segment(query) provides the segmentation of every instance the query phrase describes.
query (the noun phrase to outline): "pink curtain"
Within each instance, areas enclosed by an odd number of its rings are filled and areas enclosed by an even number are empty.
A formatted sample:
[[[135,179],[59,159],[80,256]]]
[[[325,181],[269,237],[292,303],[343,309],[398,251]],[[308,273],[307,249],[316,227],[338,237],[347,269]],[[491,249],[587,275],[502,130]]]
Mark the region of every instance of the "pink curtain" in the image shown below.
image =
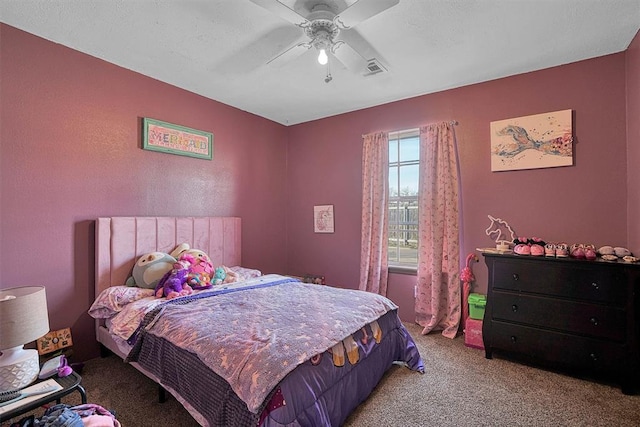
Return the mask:
[[[363,151],[363,186],[362,209],[361,252],[360,279],[359,289],[386,296],[388,275],[388,171],[389,167],[388,152],[388,138],[386,133],[380,132],[364,136]]]
[[[459,183],[454,124],[445,122],[426,126],[420,128],[420,153],[421,165],[419,181],[419,236],[417,286],[415,310],[417,323],[424,327],[422,333],[427,334],[434,330],[442,330],[445,337],[454,338],[457,333],[461,316],[461,295],[459,277],[460,260],[459,249]]]

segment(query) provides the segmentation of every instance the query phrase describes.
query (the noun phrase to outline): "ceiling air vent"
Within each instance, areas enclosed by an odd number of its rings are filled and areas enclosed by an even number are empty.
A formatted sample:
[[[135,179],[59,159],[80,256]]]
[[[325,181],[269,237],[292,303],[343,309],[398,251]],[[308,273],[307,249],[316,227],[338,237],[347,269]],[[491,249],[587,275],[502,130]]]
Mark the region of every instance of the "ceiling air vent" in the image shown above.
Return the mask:
[[[366,69],[365,75],[371,75],[376,74],[387,71],[380,63],[377,59],[373,58],[368,61]]]

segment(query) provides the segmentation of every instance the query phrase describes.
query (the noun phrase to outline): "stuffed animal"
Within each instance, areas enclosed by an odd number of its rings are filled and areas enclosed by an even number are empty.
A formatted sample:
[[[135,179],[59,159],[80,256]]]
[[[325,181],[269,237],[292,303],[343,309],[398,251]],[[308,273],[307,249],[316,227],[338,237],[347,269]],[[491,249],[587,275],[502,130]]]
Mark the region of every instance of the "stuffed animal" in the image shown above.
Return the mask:
[[[216,285],[219,285],[223,283],[226,277],[226,274],[225,270],[223,266],[220,266],[215,269],[213,278],[212,279],[212,283]]]
[[[211,261],[209,257],[204,251],[197,249],[192,249],[187,243],[183,243],[176,248],[172,253],[179,261],[182,260],[186,261],[190,264],[187,282],[194,290],[209,289],[212,285],[212,277],[214,273],[214,269]]]
[[[234,271],[228,267],[223,265],[218,267],[214,271],[214,275],[212,279],[212,283],[216,285],[237,282],[239,279],[239,275]]]
[[[180,256],[183,253],[190,249],[190,245],[187,243],[183,243],[179,245],[169,254],[172,256],[177,260]]]
[[[212,286],[211,277],[213,273],[213,266],[209,260],[208,256],[202,252],[200,256],[194,257],[191,250],[188,252],[184,253],[180,256],[180,260],[186,261],[190,264],[187,279],[187,283],[195,290],[209,289]]]
[[[234,271],[230,268],[225,266],[222,266],[225,272],[225,276],[223,280],[223,283],[230,283],[237,282],[239,279],[239,274]]]
[[[172,269],[164,275],[158,283],[155,289],[155,294],[156,298],[166,297],[168,299],[172,299],[177,297],[191,294],[193,290],[187,282],[187,277],[189,273],[190,263],[184,260],[180,260],[175,262]]]
[[[167,272],[171,271],[176,260],[173,256],[162,252],[151,252],[140,257],[135,264],[132,271],[132,275],[126,280],[126,285],[149,289],[155,289],[159,281]]]

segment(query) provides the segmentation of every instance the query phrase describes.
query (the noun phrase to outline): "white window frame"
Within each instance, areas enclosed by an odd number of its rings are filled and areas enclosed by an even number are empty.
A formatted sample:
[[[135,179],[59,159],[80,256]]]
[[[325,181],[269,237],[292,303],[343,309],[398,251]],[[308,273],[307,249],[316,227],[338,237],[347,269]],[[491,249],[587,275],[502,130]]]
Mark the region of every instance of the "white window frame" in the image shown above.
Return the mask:
[[[406,161],[400,161],[400,148],[402,139],[415,138],[419,138],[419,128],[388,133],[388,140],[390,145],[392,141],[397,141],[396,145],[398,150],[396,158],[396,162],[389,161],[389,172],[391,177],[391,170],[396,169],[398,195],[393,195],[389,188],[389,222],[388,226],[389,240],[388,262],[390,270],[394,272],[400,272],[415,273],[417,266],[417,259],[412,262],[402,262],[400,254],[401,247],[400,243],[400,233],[404,233],[406,245],[409,241],[408,236],[411,234],[415,235],[416,255],[417,258],[418,232],[417,228],[418,208],[418,194],[412,195],[400,195],[400,169],[404,166],[420,165],[420,159],[413,159]],[[398,204],[405,204],[407,210],[405,214],[406,218],[400,218],[400,209]],[[409,232],[405,231],[407,226],[415,225],[415,232]],[[396,204],[398,212],[394,215],[391,214],[392,204]],[[409,206],[415,206],[415,213],[408,212]],[[392,246],[392,237],[395,232],[395,245]],[[393,257],[392,255],[393,248],[397,248]]]

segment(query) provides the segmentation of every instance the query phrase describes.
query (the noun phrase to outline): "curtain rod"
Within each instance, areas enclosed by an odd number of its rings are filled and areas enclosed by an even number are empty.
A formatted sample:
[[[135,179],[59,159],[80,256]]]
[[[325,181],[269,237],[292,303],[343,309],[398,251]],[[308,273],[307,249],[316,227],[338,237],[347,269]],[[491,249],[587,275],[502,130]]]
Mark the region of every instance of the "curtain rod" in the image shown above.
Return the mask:
[[[420,128],[416,128],[405,129],[389,131],[387,133],[389,134],[399,132],[406,132],[419,131]],[[458,121],[456,120],[452,120],[448,123],[453,126],[458,125]],[[367,135],[363,134],[362,137],[363,138]]]

